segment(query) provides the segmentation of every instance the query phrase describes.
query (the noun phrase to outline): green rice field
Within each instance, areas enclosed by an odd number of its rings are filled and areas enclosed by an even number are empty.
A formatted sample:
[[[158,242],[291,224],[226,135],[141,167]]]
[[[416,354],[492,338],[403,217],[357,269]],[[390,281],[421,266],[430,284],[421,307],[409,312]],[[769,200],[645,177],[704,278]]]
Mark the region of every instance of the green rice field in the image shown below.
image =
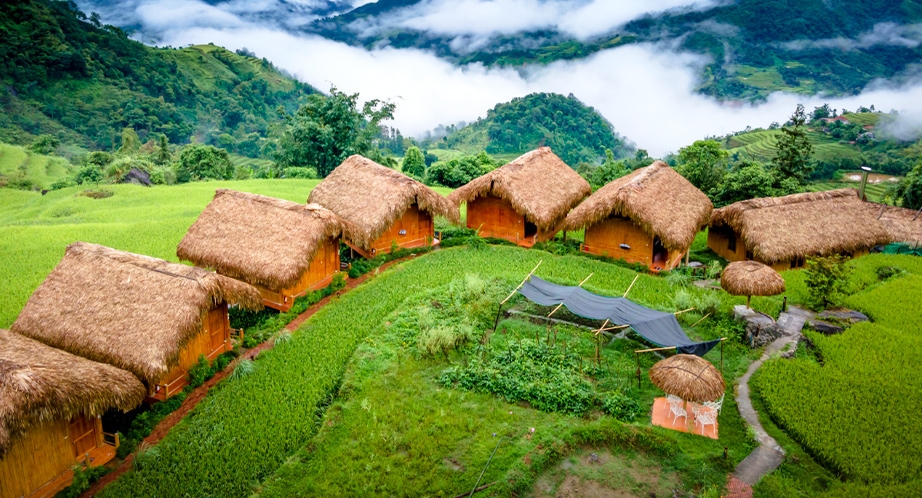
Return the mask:
[[[31,181],[35,185],[43,189],[48,189],[53,182],[72,173],[70,163],[64,158],[48,156],[27,152],[23,147],[0,143],[0,175],[12,178],[24,173],[24,178]]]

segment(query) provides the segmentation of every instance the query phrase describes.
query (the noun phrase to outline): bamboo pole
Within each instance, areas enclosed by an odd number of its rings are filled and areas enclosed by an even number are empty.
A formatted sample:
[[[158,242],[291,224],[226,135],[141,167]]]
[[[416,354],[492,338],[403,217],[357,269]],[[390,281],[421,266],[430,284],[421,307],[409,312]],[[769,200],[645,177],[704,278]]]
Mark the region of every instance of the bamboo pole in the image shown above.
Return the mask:
[[[691,308],[680,311],[675,312],[674,315],[678,315],[684,313],[695,310],[696,308],[693,307]]]
[[[547,316],[547,318],[549,318],[560,309],[563,304],[564,303],[559,303]],[[594,272],[592,272],[584,279],[579,283],[577,287],[580,287],[593,276]]]
[[[635,354],[640,353],[653,352],[657,351],[670,350],[674,350],[677,348],[673,346],[674,347],[665,347],[655,348],[640,350],[634,350]]]
[[[501,301],[500,305],[505,304],[508,300],[512,298],[519,289],[524,286],[524,285],[542,263],[544,260],[539,260],[538,264],[534,267],[518,286],[502,301]]]
[[[634,279],[626,291],[623,296],[623,298],[626,298],[633,286],[636,282],[640,275],[636,275]]]
[[[689,328],[693,328],[700,323],[710,316],[712,313],[710,312],[696,322]]]

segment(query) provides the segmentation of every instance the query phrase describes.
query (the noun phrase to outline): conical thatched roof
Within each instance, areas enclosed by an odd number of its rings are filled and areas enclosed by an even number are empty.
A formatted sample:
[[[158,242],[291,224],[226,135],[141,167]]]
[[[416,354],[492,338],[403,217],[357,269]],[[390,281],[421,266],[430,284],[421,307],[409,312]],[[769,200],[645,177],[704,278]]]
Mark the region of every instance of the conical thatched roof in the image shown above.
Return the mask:
[[[14,440],[32,427],[54,420],[69,419],[78,415],[97,416],[112,408],[128,411],[141,403],[146,395],[146,390],[141,382],[129,372],[104,364],[91,361],[45,345],[41,343],[6,330],[0,330],[0,460],[4,457]]]
[[[319,204],[337,214],[355,227],[354,232],[349,234],[349,239],[366,249],[414,204],[432,216],[443,216],[453,223],[459,223],[460,215],[458,208],[447,199],[420,182],[359,155],[349,157],[323,180],[310,194],[307,202]]]
[[[678,354],[655,363],[649,371],[649,378],[654,384],[665,392],[679,397],[687,401],[698,402],[714,401],[722,397],[725,391],[725,382],[718,370],[708,361],[698,356],[685,354]]]
[[[542,230],[551,230],[557,227],[560,222],[571,210],[591,193],[591,188],[587,181],[566,164],[547,147],[542,147],[522,155],[511,162],[476,179],[452,192],[448,197],[456,204],[472,201],[478,197],[492,195],[509,201],[517,213],[524,216]]]
[[[801,257],[824,256],[841,253],[869,250],[877,245],[889,243],[890,236],[881,223],[868,212],[864,202],[859,199],[854,189],[842,189],[830,191],[796,194],[783,197],[754,199],[738,202],[712,212],[710,226],[714,230],[728,225],[737,233],[756,259],[771,264]]]
[[[865,207],[872,216],[880,221],[889,234],[891,242],[902,242],[918,246],[922,244],[922,214],[917,210],[912,210],[904,208],[868,202],[866,202]]]
[[[780,294],[785,291],[785,282],[781,275],[772,268],[756,261],[737,261],[729,264],[723,271],[721,275],[721,287],[727,292],[733,295],[744,296],[770,296]]]
[[[649,235],[658,236],[668,250],[683,252],[689,248],[697,232],[708,225],[713,205],[706,195],[662,161],[657,161],[649,166],[639,169],[624,177],[615,180],[602,187],[579,205],[567,216],[565,230],[576,230],[604,220],[613,215],[629,218]]]
[[[32,295],[12,327],[13,331],[74,354],[130,371],[151,386],[174,366],[184,345],[202,330],[203,316],[218,302],[225,301],[255,310],[262,309],[260,293],[251,285],[201,269],[117,250],[94,244],[78,242],[68,247],[62,260]]]
[[[309,268],[311,260],[326,239],[340,237],[347,223],[330,211],[316,204],[305,205],[264,196],[218,188],[214,198],[191,227],[177,248],[177,256],[198,266],[213,269],[224,275],[273,289],[282,289],[294,285]]]

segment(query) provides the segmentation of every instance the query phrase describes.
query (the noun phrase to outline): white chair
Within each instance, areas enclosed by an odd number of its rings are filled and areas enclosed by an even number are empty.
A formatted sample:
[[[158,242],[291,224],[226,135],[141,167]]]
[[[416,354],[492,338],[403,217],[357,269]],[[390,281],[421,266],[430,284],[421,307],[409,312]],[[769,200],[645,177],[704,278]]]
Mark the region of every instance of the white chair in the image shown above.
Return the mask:
[[[687,412],[684,407],[684,400],[674,396],[670,396],[672,397],[667,398],[669,404],[670,410],[670,414],[673,418],[673,427],[678,417],[684,417],[687,423]]]
[[[675,395],[667,394],[666,398],[667,402],[666,406],[665,404],[667,411],[672,405],[676,405],[676,404],[681,406],[683,404],[683,400]]]
[[[714,408],[705,408],[700,410],[696,407],[692,407],[692,411],[695,418],[695,426],[697,426],[700,422],[702,426],[702,436],[704,433],[707,425],[712,425],[716,435],[716,421],[718,413]]]
[[[717,401],[710,402],[706,402],[702,403],[703,406],[711,409],[715,410],[718,415],[721,410],[724,399],[725,394]]]

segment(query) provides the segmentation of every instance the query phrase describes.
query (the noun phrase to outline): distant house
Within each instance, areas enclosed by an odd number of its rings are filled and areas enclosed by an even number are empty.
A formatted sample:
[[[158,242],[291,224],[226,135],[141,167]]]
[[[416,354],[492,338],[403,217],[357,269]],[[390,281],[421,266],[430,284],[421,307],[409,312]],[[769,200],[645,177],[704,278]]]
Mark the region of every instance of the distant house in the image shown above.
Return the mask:
[[[713,206],[707,196],[661,160],[637,170],[602,187],[579,205],[567,216],[565,228],[570,231],[585,228],[584,242],[580,249],[585,252],[642,264],[656,271],[672,269],[677,266],[690,247],[697,232],[707,226]]]
[[[100,416],[109,409],[131,410],[142,402],[146,392],[142,383],[131,373],[112,366],[88,360],[51,347],[7,330],[0,330],[0,498],[39,497],[51,496],[70,484],[73,474],[72,467],[81,464],[94,467],[103,465],[114,458],[118,440],[116,435],[104,433]]]
[[[347,223],[334,213],[316,204],[305,205],[255,194],[218,189],[213,199],[190,228],[177,248],[177,256],[200,267],[212,269],[223,275],[243,281],[256,287],[262,296],[264,305],[287,312],[298,297],[329,284],[336,272],[340,270],[339,241]]]
[[[566,164],[546,146],[527,153],[509,163],[478,178],[452,192],[448,198],[457,204],[466,203],[467,227],[476,230],[479,236],[502,238],[524,247],[532,247],[535,243],[551,239],[562,228],[564,219],[571,210],[592,192],[587,181]]]
[[[353,155],[348,158],[324,179],[309,195],[308,202],[318,204],[337,214],[352,226],[353,230],[344,237],[345,243],[366,258],[389,253],[394,245],[399,248],[413,248],[438,244],[434,230],[434,217],[441,216],[456,224],[460,219],[458,209],[447,199],[420,182],[359,155]]]
[[[163,400],[181,391],[188,383],[188,370],[203,355],[210,360],[232,348],[227,308],[229,303],[256,310],[262,309],[262,300],[257,290],[248,284],[198,268],[77,241],[68,247],[62,260],[32,295],[12,327],[13,331],[67,352],[129,371],[144,382],[152,400]]]
[[[807,258],[839,254],[851,257],[866,254],[872,247],[890,242],[890,235],[880,221],[871,215],[865,203],[859,199],[855,189],[842,189],[830,191],[804,193],[775,198],[763,198],[741,201],[712,212],[707,246],[729,261],[754,260],[768,265],[779,271],[803,266]]]

